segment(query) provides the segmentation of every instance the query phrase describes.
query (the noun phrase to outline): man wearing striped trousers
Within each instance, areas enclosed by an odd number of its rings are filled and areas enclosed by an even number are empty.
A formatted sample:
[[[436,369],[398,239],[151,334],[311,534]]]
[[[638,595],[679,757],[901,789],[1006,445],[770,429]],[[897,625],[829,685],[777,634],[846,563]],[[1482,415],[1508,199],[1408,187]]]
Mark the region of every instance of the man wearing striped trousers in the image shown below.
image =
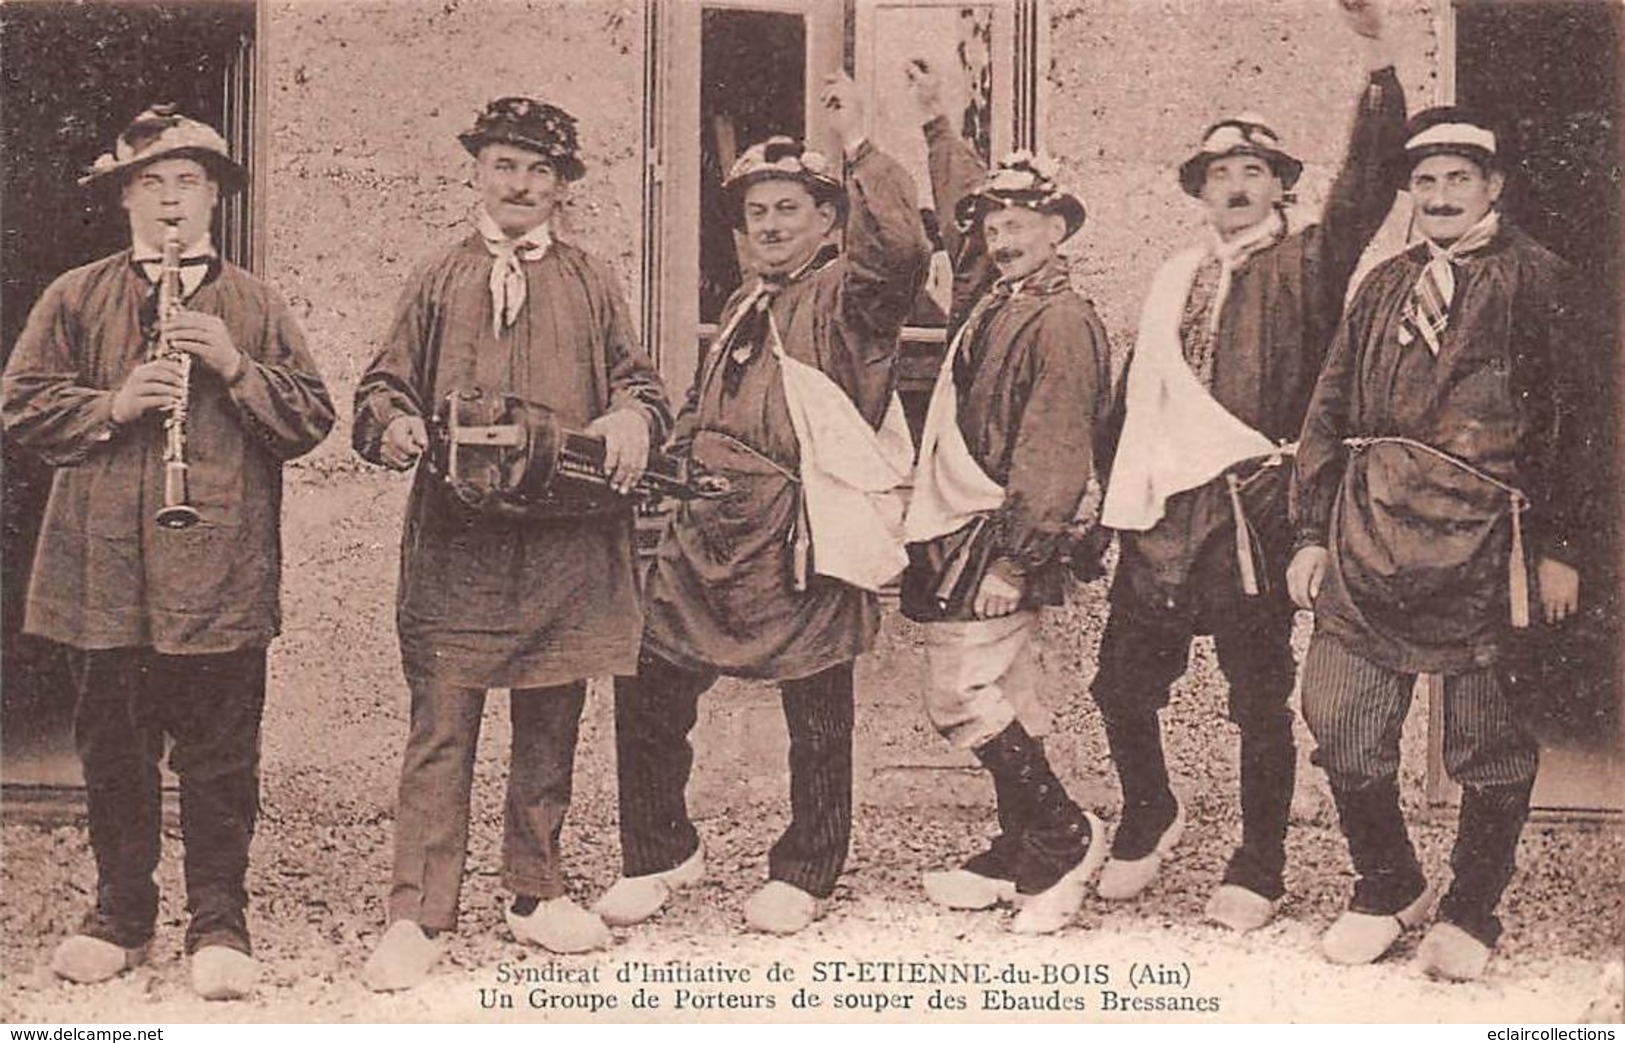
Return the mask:
[[[1294,513],[1299,545],[1287,576],[1293,599],[1317,617],[1301,683],[1304,716],[1319,746],[1315,760],[1327,771],[1358,879],[1351,904],[1322,939],[1327,959],[1344,964],[1371,963],[1428,914],[1433,896],[1407,834],[1397,787],[1400,733],[1418,673],[1443,677],[1445,768],[1464,787],[1450,885],[1416,958],[1426,974],[1455,981],[1481,977],[1502,928],[1495,912],[1510,878],[1537,768],[1537,746],[1506,683],[1504,656],[1509,627],[1529,627],[1535,606],[1546,624],[1560,624],[1577,610],[1585,496],[1577,483],[1585,430],[1578,404],[1584,350],[1600,341],[1575,320],[1584,313],[1568,266],[1511,225],[1496,208],[1504,182],[1494,131],[1458,109],[1433,109],[1416,115],[1406,129],[1406,168],[1423,242],[1377,267],[1349,306],[1311,401],[1297,459]]]

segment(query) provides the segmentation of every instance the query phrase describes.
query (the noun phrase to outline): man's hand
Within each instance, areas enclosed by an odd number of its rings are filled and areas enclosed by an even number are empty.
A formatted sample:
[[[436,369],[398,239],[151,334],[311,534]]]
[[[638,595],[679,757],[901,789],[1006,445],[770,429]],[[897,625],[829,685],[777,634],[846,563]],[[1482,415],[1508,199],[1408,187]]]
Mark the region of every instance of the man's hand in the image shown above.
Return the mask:
[[[843,148],[850,153],[865,137],[863,108],[858,89],[852,79],[843,73],[837,72],[826,76],[820,94],[820,102],[824,109],[830,126],[841,142]]]
[[[1353,31],[1364,38],[1373,40],[1382,38],[1384,23],[1380,0],[1338,0],[1346,22]]]
[[[1025,579],[1013,579],[1001,573],[997,563],[984,574],[972,606],[975,617],[987,619],[1003,617],[1016,611],[1025,589]]]
[[[624,495],[631,492],[647,465],[651,442],[648,421],[641,412],[630,409],[619,409],[600,416],[587,427],[587,433],[603,437],[606,449],[605,466],[612,488]]]
[[[1362,40],[1362,51],[1367,69],[1373,73],[1395,64],[1394,56],[1386,34],[1381,0],[1338,0],[1345,22]]]
[[[1302,548],[1294,556],[1287,571],[1288,591],[1294,603],[1303,609],[1312,610],[1322,585],[1330,554],[1326,547],[1310,545]]]
[[[1578,571],[1569,565],[1551,558],[1543,557],[1537,561],[1536,578],[1539,598],[1544,620],[1550,624],[1562,622],[1578,612],[1580,579]]]
[[[392,469],[405,470],[414,465],[428,445],[426,426],[420,416],[403,415],[392,420],[384,432],[380,453],[383,462]]]
[[[936,117],[944,114],[939,77],[923,58],[914,58],[905,63],[904,70],[910,92],[921,115],[921,123],[928,123]]]
[[[167,333],[170,343],[192,355],[228,383],[235,378],[245,362],[220,316],[183,309],[173,315],[167,325]]]
[[[184,389],[180,363],[172,359],[157,359],[142,363],[133,370],[113,397],[111,404],[111,419],[118,424],[128,424],[150,411],[168,409],[180,401]]]

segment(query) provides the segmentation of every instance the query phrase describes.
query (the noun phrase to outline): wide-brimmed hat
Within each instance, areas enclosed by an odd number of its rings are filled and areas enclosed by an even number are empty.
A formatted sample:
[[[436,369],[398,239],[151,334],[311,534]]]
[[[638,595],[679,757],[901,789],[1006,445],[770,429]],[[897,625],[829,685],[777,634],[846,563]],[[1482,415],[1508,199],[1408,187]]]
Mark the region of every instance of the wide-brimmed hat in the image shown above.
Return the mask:
[[[193,158],[204,164],[224,190],[240,188],[246,180],[246,170],[230,158],[226,140],[209,125],[179,114],[173,104],[154,104],[138,115],[117,139],[112,150],[99,156],[78,181],[81,186],[122,182],[127,175],[140,168],[165,158]]]
[[[1179,170],[1179,180],[1184,191],[1195,198],[1201,196],[1208,165],[1215,160],[1238,155],[1255,155],[1269,164],[1285,190],[1290,190],[1298,181],[1303,169],[1302,162],[1285,151],[1278,135],[1260,115],[1248,112],[1216,122],[1205,130],[1199,150],[1182,164]]]
[[[955,218],[961,230],[968,231],[992,210],[1016,206],[1042,213],[1062,216],[1066,227],[1065,238],[1069,238],[1082,227],[1086,219],[1086,208],[1076,196],[1061,189],[1055,179],[1053,160],[1026,150],[1019,150],[1004,157],[976,189],[961,199],[956,207]]]
[[[773,136],[748,148],[736,160],[723,180],[722,187],[729,211],[737,225],[743,223],[743,194],[752,185],[769,180],[788,180],[804,185],[817,203],[832,203],[843,216],[846,204],[846,190],[837,167],[822,152],[806,149],[803,143],[786,136]]]
[[[1499,169],[1501,163],[1497,135],[1490,125],[1468,109],[1456,106],[1442,106],[1423,110],[1408,120],[1405,129],[1404,164],[1407,172],[1423,159],[1433,155],[1444,154],[1458,155],[1470,159],[1487,171]]]
[[[477,117],[473,128],[458,135],[461,143],[470,154],[477,156],[483,146],[494,143],[507,144],[541,154],[548,161],[557,175],[567,181],[579,180],[586,172],[580,157],[575,118],[561,108],[526,97],[510,96],[491,101]]]

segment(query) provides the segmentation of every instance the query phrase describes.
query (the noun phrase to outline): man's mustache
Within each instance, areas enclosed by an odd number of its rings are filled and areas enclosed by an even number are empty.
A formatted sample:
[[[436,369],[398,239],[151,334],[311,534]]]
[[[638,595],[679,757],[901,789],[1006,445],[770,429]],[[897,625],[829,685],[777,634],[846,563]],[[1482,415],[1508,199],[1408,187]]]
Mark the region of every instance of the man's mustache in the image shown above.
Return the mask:
[[[1253,205],[1253,200],[1251,196],[1244,192],[1237,192],[1230,195],[1225,204],[1227,208],[1245,208]]]
[[[517,193],[512,195],[504,196],[502,202],[509,205],[530,206],[536,205],[536,199],[527,193]]]
[[[784,233],[777,231],[763,231],[758,234],[758,240],[764,244],[776,244],[784,241],[786,237]]]
[[[1462,208],[1454,205],[1446,204],[1437,204],[1423,207],[1423,213],[1428,216],[1445,217],[1461,216],[1464,212]]]
[[[992,254],[994,262],[1000,264],[1007,264],[1017,260],[1024,256],[1024,251],[1017,249],[999,249]]]

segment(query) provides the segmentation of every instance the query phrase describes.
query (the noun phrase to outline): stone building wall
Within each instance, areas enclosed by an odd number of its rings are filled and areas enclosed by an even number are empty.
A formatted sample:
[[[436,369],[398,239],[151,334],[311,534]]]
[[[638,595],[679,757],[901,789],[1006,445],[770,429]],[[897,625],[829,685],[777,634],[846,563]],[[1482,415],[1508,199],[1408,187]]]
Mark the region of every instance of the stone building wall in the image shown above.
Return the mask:
[[[1072,247],[1074,284],[1095,300],[1120,355],[1132,341],[1141,298],[1159,261],[1202,234],[1202,210],[1177,184],[1176,167],[1195,150],[1204,129],[1219,118],[1249,110],[1265,115],[1290,151],[1306,163],[1291,216],[1295,225],[1316,220],[1343,152],[1365,71],[1359,38],[1347,29],[1332,0],[1052,0],[1046,143],[1090,208],[1089,224]],[[1387,6],[1394,58],[1412,112],[1437,102],[1437,0],[1390,0]],[[1391,251],[1403,241],[1406,205],[1404,197],[1373,247],[1373,254]]]
[[[341,459],[348,455],[348,414],[354,387],[387,327],[398,296],[415,266],[467,233],[476,195],[468,185],[473,163],[456,139],[487,101],[503,94],[526,94],[554,102],[577,116],[587,174],[575,187],[563,218],[565,233],[608,262],[635,302],[639,257],[643,47],[642,3],[632,0],[268,0],[261,51],[269,65],[262,110],[268,126],[267,274],[295,305],[343,413],[340,426],[317,456]]]

